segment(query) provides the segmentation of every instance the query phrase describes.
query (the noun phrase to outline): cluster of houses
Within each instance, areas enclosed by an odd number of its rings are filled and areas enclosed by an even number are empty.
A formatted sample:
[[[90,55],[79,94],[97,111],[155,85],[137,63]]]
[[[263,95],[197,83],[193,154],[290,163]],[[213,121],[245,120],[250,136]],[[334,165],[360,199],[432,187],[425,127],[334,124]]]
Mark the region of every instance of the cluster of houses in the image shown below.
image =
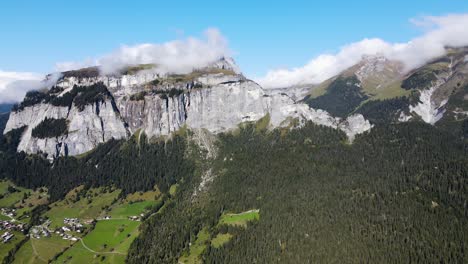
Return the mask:
[[[18,222],[11,220],[2,220],[4,221],[0,221],[0,230],[17,231],[23,232],[25,230],[26,226],[26,224],[19,222]]]
[[[65,226],[64,225],[61,229],[66,232],[70,232],[71,231],[80,233],[83,231],[84,227],[80,222],[81,221],[77,218],[65,218],[63,222],[64,222]]]
[[[60,237],[61,235],[62,239],[67,240],[76,241],[80,238],[76,237],[75,237],[69,234],[63,233],[58,233]]]
[[[3,243],[6,243],[10,241],[14,236],[14,234],[7,231],[8,232],[6,232],[0,236],[0,240],[1,239]]]
[[[38,239],[39,239],[42,237],[49,237],[51,236],[51,232],[48,228],[50,222],[39,226],[35,226],[30,229],[30,235],[35,238]]]
[[[140,221],[142,216],[143,216],[143,214],[140,216],[129,216],[128,219],[134,221]]]
[[[69,234],[69,232],[73,232],[82,233],[84,230],[84,225],[79,222],[81,221],[77,218],[65,218],[63,222],[65,225],[55,230],[55,233],[61,237],[65,240],[77,241],[79,238],[73,236],[73,235]]]
[[[0,210],[2,215],[9,216],[7,217],[14,218],[16,215],[16,209],[12,208],[1,208]]]
[[[4,243],[6,243],[10,241],[14,236],[15,235],[11,232],[13,231],[24,232],[25,228],[26,228],[26,224],[19,222],[17,222],[14,218],[16,215],[16,210],[11,208],[1,208],[0,210],[1,214],[7,216],[11,218],[11,220],[1,220],[0,223],[0,230],[5,230],[7,231],[0,236],[0,240]]]
[[[84,230],[84,225],[80,223],[79,218],[65,218],[63,222],[64,226],[57,228],[53,231],[49,229],[50,223],[50,219],[43,224],[39,226],[35,226],[31,228],[30,233],[33,237],[38,239],[42,237],[50,237],[53,232],[65,240],[77,241],[80,238],[78,238],[69,233],[72,232],[82,233]]]

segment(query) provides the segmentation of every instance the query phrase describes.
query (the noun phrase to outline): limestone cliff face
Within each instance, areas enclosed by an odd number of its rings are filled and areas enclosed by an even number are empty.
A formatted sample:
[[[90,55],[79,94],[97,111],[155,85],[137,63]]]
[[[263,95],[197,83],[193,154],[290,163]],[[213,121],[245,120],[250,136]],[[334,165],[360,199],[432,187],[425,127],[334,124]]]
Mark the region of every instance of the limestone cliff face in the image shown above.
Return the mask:
[[[7,124],[4,133],[6,133],[14,129],[26,126],[26,129],[22,137],[17,151],[23,151],[27,153],[47,153],[50,158],[62,155],[77,155],[91,150],[99,144],[107,141],[112,138],[119,139],[128,137],[129,133],[123,121],[118,114],[113,108],[111,102],[107,101],[88,105],[81,111],[75,107],[59,107],[48,104],[39,104],[28,107],[21,111],[11,113]],[[32,136],[32,130],[46,118],[53,119],[67,119],[69,122],[68,134],[59,137],[51,138],[36,138]]]
[[[233,76],[231,81],[215,83],[216,76],[205,76],[197,80],[204,84],[209,83],[212,87],[200,89],[189,89],[187,93],[171,98],[163,99],[158,96],[145,96],[144,100],[134,101],[127,99],[116,99],[121,114],[128,123],[130,130],[134,132],[138,129],[143,129],[147,135],[154,136],[167,135],[177,130],[184,125],[193,129],[205,129],[213,133],[223,132],[236,128],[240,123],[256,121],[269,114],[272,128],[282,126],[287,126],[291,120],[296,119],[300,121],[312,121],[318,124],[341,129],[348,135],[351,140],[358,134],[371,129],[371,124],[360,115],[355,115],[344,120],[333,117],[325,111],[312,109],[307,104],[297,103],[286,94],[280,94],[263,89],[257,84],[249,80],[239,80],[237,76]]]
[[[229,68],[227,73],[225,63],[216,66],[223,71],[198,74],[189,80],[182,78],[173,82],[166,81],[152,85],[149,90],[149,83],[161,77],[157,74],[148,72],[122,76],[68,77],[62,79],[56,84],[61,90],[53,95],[59,97],[66,96],[76,85],[87,86],[98,83],[104,83],[111,95],[104,100],[98,100],[81,108],[73,103],[70,107],[56,106],[44,101],[40,103],[28,106],[11,114],[4,133],[20,127],[27,126],[17,150],[29,153],[47,153],[50,158],[62,155],[77,155],[91,150],[99,144],[112,139],[125,139],[140,129],[150,137],[168,135],[185,125],[192,129],[205,129],[215,134],[236,128],[241,122],[256,121],[268,114],[270,114],[270,127],[287,126],[291,120],[296,119],[302,122],[310,120],[318,124],[329,126],[343,130],[352,140],[356,134],[369,130],[372,125],[360,115],[350,117],[345,120],[333,117],[325,111],[312,109],[305,104],[295,102],[288,94],[265,90],[253,81],[248,80],[237,72],[237,68]],[[34,138],[31,131],[45,119],[68,119],[68,133],[54,138]]]

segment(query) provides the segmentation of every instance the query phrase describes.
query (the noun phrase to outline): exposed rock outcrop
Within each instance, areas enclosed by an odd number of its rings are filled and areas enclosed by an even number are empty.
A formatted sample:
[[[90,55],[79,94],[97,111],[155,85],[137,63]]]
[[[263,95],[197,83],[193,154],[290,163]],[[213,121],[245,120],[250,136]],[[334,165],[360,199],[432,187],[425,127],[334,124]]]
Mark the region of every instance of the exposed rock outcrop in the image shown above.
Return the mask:
[[[229,60],[225,59],[214,66],[218,71],[197,72],[188,80],[185,76],[174,78],[150,72],[142,72],[134,75],[85,77],[81,78],[70,76],[62,79],[56,84],[61,90],[56,96],[64,96],[73,89],[75,85],[87,86],[102,82],[111,94],[104,101],[99,100],[80,109],[74,103],[69,107],[57,106],[47,103],[34,104],[16,112],[12,112],[4,133],[23,126],[27,126],[17,151],[24,151],[28,153],[48,153],[50,158],[62,155],[77,155],[91,150],[99,144],[114,138],[119,139],[126,138],[141,128],[149,137],[168,135],[186,125],[189,129],[203,129],[215,134],[236,128],[240,122],[255,121],[269,114],[271,127],[286,126],[290,120],[296,119],[303,122],[309,120],[322,125],[329,126],[343,130],[352,140],[356,134],[361,133],[371,128],[371,124],[360,115],[352,116],[344,120],[333,117],[325,111],[312,109],[306,104],[298,103],[285,93],[265,90],[253,81],[247,80]],[[32,130],[45,118],[59,119],[64,118],[69,121],[68,134],[59,137],[41,139],[32,137]]]
[[[5,133],[20,127],[27,126],[18,147],[18,151],[24,151],[28,153],[47,153],[50,158],[62,155],[77,155],[91,150],[99,144],[107,141],[112,138],[119,139],[128,137],[129,133],[123,121],[115,110],[114,110],[110,101],[105,101],[86,106],[82,112],[77,107],[60,107],[42,103],[28,107],[21,111],[11,113],[4,132]],[[69,121],[69,134],[54,138],[47,138],[41,139],[32,137],[32,130],[46,118],[53,119],[59,119],[64,118]]]

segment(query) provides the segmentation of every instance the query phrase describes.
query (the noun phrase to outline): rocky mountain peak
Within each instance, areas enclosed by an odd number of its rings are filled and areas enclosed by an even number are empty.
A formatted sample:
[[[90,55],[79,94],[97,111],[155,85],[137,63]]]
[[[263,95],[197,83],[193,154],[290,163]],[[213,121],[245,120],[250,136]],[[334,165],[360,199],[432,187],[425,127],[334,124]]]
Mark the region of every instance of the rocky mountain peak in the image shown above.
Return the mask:
[[[231,57],[223,57],[217,61],[213,63],[209,66],[206,68],[215,68],[233,71],[234,72],[237,74],[241,74],[241,71],[239,67],[236,63],[234,59]]]
[[[365,55],[359,63],[352,67],[348,70],[348,74],[351,73],[355,74],[359,81],[364,85],[383,85],[396,79],[400,78],[403,74],[403,64],[399,62],[390,60],[382,55]]]

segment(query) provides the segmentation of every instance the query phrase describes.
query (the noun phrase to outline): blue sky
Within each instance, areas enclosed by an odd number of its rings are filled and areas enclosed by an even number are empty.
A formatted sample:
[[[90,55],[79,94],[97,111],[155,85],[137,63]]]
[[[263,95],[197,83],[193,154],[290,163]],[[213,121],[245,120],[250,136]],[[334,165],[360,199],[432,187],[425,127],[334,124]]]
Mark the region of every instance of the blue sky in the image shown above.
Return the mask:
[[[67,61],[79,61],[89,57],[96,57],[110,52],[123,44],[131,45],[145,42],[159,43],[189,36],[200,36],[205,29],[212,27],[218,28],[228,40],[230,49],[235,52],[234,57],[247,76],[263,76],[268,70],[280,67],[292,67],[304,65],[312,58],[324,52],[337,52],[341,46],[367,38],[377,37],[390,42],[404,42],[421,34],[421,30],[408,21],[412,18],[428,15],[438,16],[454,13],[468,13],[468,0],[440,0],[344,1],[331,0],[323,1],[298,1],[294,0],[277,2],[270,1],[96,1],[83,0],[79,1],[33,1],[15,0],[0,2],[0,70],[9,71],[25,71],[45,73],[53,71],[56,62]]]

